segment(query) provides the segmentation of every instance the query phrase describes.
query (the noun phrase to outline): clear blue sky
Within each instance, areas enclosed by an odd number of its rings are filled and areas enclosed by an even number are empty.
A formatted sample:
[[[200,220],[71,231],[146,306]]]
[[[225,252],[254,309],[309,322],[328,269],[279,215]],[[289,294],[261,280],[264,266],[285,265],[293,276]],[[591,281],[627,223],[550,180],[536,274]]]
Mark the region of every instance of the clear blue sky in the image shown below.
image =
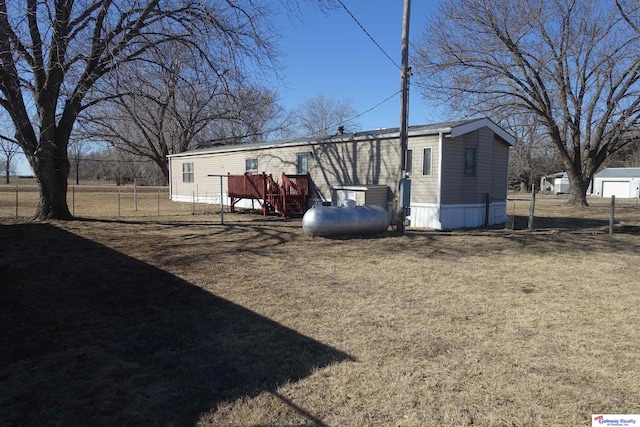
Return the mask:
[[[321,94],[340,99],[350,99],[359,113],[366,111],[400,90],[400,73],[403,8],[404,0],[341,0],[346,7],[398,66],[393,63],[371,40],[343,7],[324,13],[308,1],[301,3],[301,20],[282,17],[280,28],[283,36],[280,46],[285,56],[283,60],[286,87],[278,88],[282,103],[288,108],[294,108],[306,100]],[[400,94],[357,119],[363,130],[398,127],[400,119]],[[409,125],[434,123],[441,120],[437,113],[437,107],[428,105],[422,100],[414,85],[410,95]],[[410,41],[416,39],[424,30],[426,17],[437,11],[439,0],[414,0],[411,5]]]
[[[350,100],[358,113],[365,112],[400,90],[400,71],[370,39],[343,7],[323,13],[311,0],[300,0],[300,18],[293,18],[283,13],[275,24],[277,29],[281,33],[280,48],[284,55],[281,61],[283,68],[283,80],[276,82],[281,101],[285,108],[292,110],[308,99],[319,95]],[[404,0],[341,0],[346,7],[397,65],[401,63],[401,42]],[[399,127],[400,117],[400,95],[396,96],[357,119],[362,130]],[[438,115],[437,106],[426,104],[413,85],[410,96],[409,125],[434,123],[444,119]],[[439,0],[413,0],[411,7],[410,40],[415,40],[424,30],[426,17],[436,12]],[[16,158],[18,174],[31,174],[30,168],[23,156]]]

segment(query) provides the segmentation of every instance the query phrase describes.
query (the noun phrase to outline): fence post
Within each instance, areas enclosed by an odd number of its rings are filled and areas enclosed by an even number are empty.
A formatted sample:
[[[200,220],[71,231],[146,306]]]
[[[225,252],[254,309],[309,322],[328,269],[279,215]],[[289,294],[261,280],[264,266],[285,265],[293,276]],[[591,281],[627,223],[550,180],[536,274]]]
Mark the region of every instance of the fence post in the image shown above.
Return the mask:
[[[121,213],[121,190],[119,186],[118,187],[118,217],[120,217]]]
[[[614,224],[615,216],[615,195],[611,195],[611,209],[610,214],[609,231],[609,235],[613,235]]]
[[[134,178],[134,211],[138,212],[137,211],[137,178]]]
[[[160,216],[160,189],[156,190],[158,191],[157,200],[158,216]]]
[[[489,193],[485,193],[485,227],[489,226],[490,206],[490,195]]]
[[[224,177],[220,176],[220,209],[221,221],[221,225],[224,225],[224,212],[223,193],[223,178]]]
[[[533,230],[533,226],[535,210],[535,201],[536,197],[535,190],[535,186],[532,186],[532,198],[530,207],[530,211],[528,224],[528,228],[529,230]]]

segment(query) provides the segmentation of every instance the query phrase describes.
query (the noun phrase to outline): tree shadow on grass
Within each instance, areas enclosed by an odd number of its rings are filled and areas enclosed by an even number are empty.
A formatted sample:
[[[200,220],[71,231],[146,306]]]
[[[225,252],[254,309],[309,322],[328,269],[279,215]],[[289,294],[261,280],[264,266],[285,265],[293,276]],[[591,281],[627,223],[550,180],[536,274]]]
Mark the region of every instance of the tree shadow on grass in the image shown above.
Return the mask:
[[[283,226],[279,223],[271,222],[229,222],[224,224],[196,223],[176,222],[178,223],[150,221],[142,222],[138,221],[80,218],[75,221],[90,224],[96,224],[100,226],[114,224],[121,230],[131,229],[137,231],[142,228],[147,229],[157,227],[155,231],[169,236],[174,230],[180,230],[180,237],[172,240],[168,238],[163,245],[163,253],[156,255],[156,259],[179,264],[192,264],[199,261],[209,260],[218,253],[253,254],[271,257],[277,255],[281,247],[302,237],[300,224],[295,228],[288,225]],[[202,245],[202,250],[194,252],[192,244]],[[210,237],[216,239],[214,244],[206,238]]]
[[[630,225],[615,225],[613,237],[608,234],[608,226],[603,226],[596,220],[587,220],[593,227],[578,228],[574,226],[565,228],[560,227],[536,228],[532,231],[525,229],[511,229],[495,227],[449,231],[421,230],[410,230],[405,237],[394,245],[393,250],[411,253],[420,253],[429,257],[450,257],[487,256],[509,252],[518,255],[529,253],[536,254],[562,254],[566,255],[603,253],[640,254],[637,236],[640,232],[640,226]]]
[[[0,227],[0,321],[4,330],[0,337],[0,419],[8,425],[194,425],[202,413],[214,409],[218,403],[267,391],[274,392],[278,385],[303,378],[315,369],[352,358],[348,355],[207,292],[165,271],[48,224],[19,224]]]

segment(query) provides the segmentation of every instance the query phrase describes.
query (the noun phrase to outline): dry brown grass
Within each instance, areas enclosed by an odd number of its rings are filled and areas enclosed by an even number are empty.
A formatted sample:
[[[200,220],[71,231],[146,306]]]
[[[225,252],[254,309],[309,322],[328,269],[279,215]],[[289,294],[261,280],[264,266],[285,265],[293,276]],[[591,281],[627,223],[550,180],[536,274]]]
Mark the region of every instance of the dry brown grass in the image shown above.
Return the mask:
[[[632,204],[618,208],[616,235],[607,235],[608,209],[607,203],[584,210],[566,208],[555,198],[539,201],[536,231],[490,229],[449,232],[411,231],[402,237],[389,233],[368,238],[323,239],[304,236],[298,219],[287,221],[248,214],[225,215],[225,227],[215,215],[115,217],[109,215],[78,221],[39,224],[10,220],[0,221],[0,273],[3,283],[0,310],[7,332],[0,340],[0,419],[23,425],[118,424],[232,426],[365,426],[480,425],[485,426],[590,425],[591,413],[640,413],[640,291],[638,287],[640,210]],[[517,202],[517,223],[526,224],[527,202]]]
[[[88,218],[133,218],[198,214],[209,214],[220,210],[215,206],[196,203],[174,203],[169,200],[168,187],[135,186],[131,184],[121,186],[109,185],[98,185],[91,183],[79,185],[68,184],[67,203],[71,212],[74,216]],[[16,218],[16,210],[18,219],[25,220],[33,216],[39,199],[38,186],[31,180],[21,179],[9,185],[0,185],[0,218]],[[199,196],[206,197],[211,190],[203,189]]]

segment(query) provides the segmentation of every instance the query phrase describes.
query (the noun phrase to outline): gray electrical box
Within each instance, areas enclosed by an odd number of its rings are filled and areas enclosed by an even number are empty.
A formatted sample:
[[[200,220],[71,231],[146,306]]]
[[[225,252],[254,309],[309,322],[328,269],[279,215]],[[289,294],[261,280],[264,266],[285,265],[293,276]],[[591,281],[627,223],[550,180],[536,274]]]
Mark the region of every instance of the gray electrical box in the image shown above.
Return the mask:
[[[410,207],[411,197],[411,180],[406,178],[400,179],[400,207],[405,208]]]

